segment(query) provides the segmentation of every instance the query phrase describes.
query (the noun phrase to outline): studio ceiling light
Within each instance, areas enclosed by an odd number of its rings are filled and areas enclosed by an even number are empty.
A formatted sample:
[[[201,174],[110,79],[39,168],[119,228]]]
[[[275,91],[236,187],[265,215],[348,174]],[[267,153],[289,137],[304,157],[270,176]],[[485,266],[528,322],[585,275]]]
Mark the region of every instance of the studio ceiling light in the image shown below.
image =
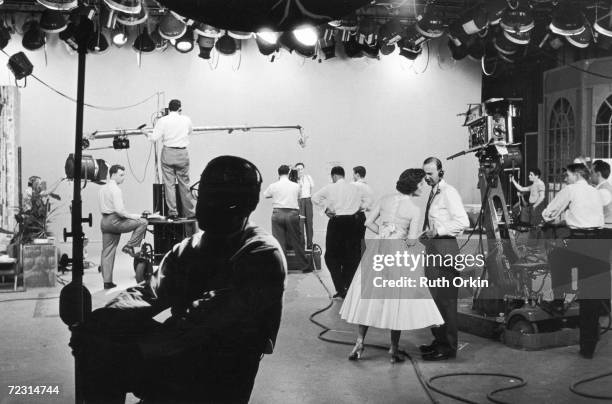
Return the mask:
[[[275,52],[279,49],[278,41],[279,33],[268,30],[261,30],[256,35],[256,42],[259,50],[262,55],[268,56]]]
[[[141,12],[142,8],[141,0],[104,0],[108,7],[114,10],[125,13],[130,14],[137,14]]]
[[[444,31],[444,24],[442,12],[434,2],[427,5],[423,14],[417,17],[417,21],[416,28],[420,34],[428,38],[437,38],[443,35]]]
[[[175,47],[179,52],[183,53],[187,53],[193,50],[194,46],[194,33],[192,28],[188,27],[184,35],[176,40]]]
[[[600,34],[608,37],[612,37],[612,11],[602,16],[597,18],[593,25],[594,30]]]
[[[118,26],[112,30],[111,38],[112,42],[115,46],[120,47],[124,46],[127,42],[128,38],[126,27],[122,25]]]
[[[102,54],[106,52],[110,47],[109,41],[104,33],[99,31],[93,33],[88,42],[87,48],[91,53],[96,54]]]
[[[11,38],[10,32],[6,26],[3,21],[0,21],[0,50],[5,48],[8,44]]]
[[[483,6],[486,11],[488,20],[490,25],[498,25],[504,12],[508,6],[507,0],[489,0],[484,2]]]
[[[54,10],[49,9],[44,11],[41,17],[40,23],[40,27],[43,32],[50,33],[59,33],[67,28],[67,24],[66,20],[64,16],[60,11]]]
[[[393,18],[382,25],[379,31],[379,41],[384,45],[392,45],[396,43],[401,39],[404,28],[398,18]]]
[[[156,49],[156,45],[149,33],[148,27],[145,26],[140,34],[136,38],[133,44],[133,49],[139,52],[146,53],[152,52]]]
[[[199,57],[206,60],[211,58],[211,52],[214,47],[215,41],[215,39],[213,38],[200,35],[198,38],[198,43],[200,50]]]
[[[552,20],[550,26],[550,30],[557,35],[567,36],[580,34],[585,30],[584,17],[582,12],[578,6],[571,1],[568,0],[561,2],[553,9]]]
[[[592,41],[593,37],[591,29],[589,26],[586,26],[584,31],[581,33],[576,35],[566,36],[567,41],[572,45],[578,48],[584,49],[588,47]]]
[[[40,28],[38,21],[33,20],[29,20],[24,23],[23,29],[24,33],[22,40],[22,45],[25,49],[33,51],[39,49],[45,45],[46,41],[46,35]]]
[[[237,41],[226,33],[218,39],[216,43],[215,42],[215,47],[219,53],[226,55],[230,55],[234,54],[237,50],[238,46]]]
[[[532,30],[535,26],[535,22],[532,11],[529,6],[519,3],[516,8],[509,7],[504,10],[499,25],[505,30],[511,32],[516,32],[520,33]]]
[[[133,14],[123,13],[119,13],[117,17],[117,22],[124,25],[129,26],[134,26],[139,25],[143,23],[147,20],[148,16],[148,12],[147,12],[146,8],[142,7],[139,13]]]
[[[518,45],[528,45],[531,39],[531,32],[533,31],[528,31],[520,33],[511,32],[504,30],[503,29],[503,34],[509,41]]]
[[[78,4],[77,0],[37,0],[38,3],[50,9],[56,10],[65,11],[71,10],[76,8]]]
[[[235,31],[231,31],[231,30],[227,33],[233,38],[239,40],[247,40],[253,37],[254,34],[251,32]]]
[[[306,47],[314,47],[318,40],[318,33],[315,27],[309,26],[302,26],[293,30],[292,33],[296,40]]]
[[[170,40],[179,38],[185,34],[187,27],[184,23],[176,18],[172,13],[167,13],[161,20],[159,27],[159,31],[161,36],[166,39]]]
[[[162,37],[159,32],[159,27],[157,27],[151,34],[151,38],[155,44],[155,50],[160,51],[166,49],[168,45],[168,40]]]
[[[199,23],[195,25],[194,26],[194,32],[199,35],[211,38],[215,38],[215,39],[220,37],[225,33],[221,30],[217,29],[217,28],[207,24],[203,23]]]

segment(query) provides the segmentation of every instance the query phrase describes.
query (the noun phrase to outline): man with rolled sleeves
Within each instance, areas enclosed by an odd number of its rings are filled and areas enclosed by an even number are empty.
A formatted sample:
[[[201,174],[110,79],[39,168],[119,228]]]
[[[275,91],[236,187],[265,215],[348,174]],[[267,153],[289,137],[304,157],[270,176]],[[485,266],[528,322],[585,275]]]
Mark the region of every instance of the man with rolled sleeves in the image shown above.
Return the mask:
[[[551,281],[555,300],[551,302],[542,302],[541,307],[553,315],[562,315],[565,310],[565,294],[571,291],[571,268],[578,268],[578,286],[580,337],[580,355],[588,359],[592,359],[599,336],[599,314],[601,305],[610,296],[609,241],[602,238],[602,229],[604,225],[604,201],[599,190],[591,186],[587,181],[589,177],[589,169],[582,163],[574,163],[567,166],[565,174],[567,185],[559,192],[542,213],[543,218],[546,222],[561,221],[562,217],[571,234],[564,242],[564,247],[553,248],[548,257],[551,274]]]

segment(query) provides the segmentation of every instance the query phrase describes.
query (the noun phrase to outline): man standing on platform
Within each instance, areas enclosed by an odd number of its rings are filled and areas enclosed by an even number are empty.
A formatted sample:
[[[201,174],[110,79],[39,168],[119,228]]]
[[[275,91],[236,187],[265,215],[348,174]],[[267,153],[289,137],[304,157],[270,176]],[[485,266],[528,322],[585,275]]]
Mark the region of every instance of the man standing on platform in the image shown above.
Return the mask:
[[[165,191],[165,199],[168,206],[168,219],[178,219],[175,183],[178,182],[183,217],[191,218],[195,217],[194,201],[189,188],[189,157],[187,149],[189,142],[189,136],[192,132],[192,123],[190,118],[181,114],[181,100],[174,99],[169,102],[168,114],[158,120],[152,134],[148,137],[152,141],[156,141],[161,138],[163,143],[163,147],[161,155],[161,166]]]
[[[314,181],[310,175],[305,173],[305,164],[300,162],[295,165],[298,175],[298,183],[300,187],[299,198],[298,200],[300,212],[300,228],[302,236],[302,243],[305,243],[307,249],[311,250],[313,246],[313,209],[311,197],[314,185]]]
[[[370,199],[362,187],[345,181],[345,170],[339,166],[334,166],[331,171],[333,183],[326,186],[314,194],[312,198],[313,203],[323,208],[329,218],[326,236],[325,261],[332,278],[336,292],[333,298],[344,298],[359,264],[361,256],[360,234],[356,230],[359,222],[358,215],[359,211],[370,204]]]
[[[426,253],[443,257],[450,255],[454,257],[460,253],[456,237],[462,233],[469,225],[469,220],[460,196],[456,189],[443,180],[444,173],[441,161],[435,157],[428,157],[422,165],[426,175],[425,179],[432,189],[427,203],[423,228],[425,232],[422,237],[426,246]],[[452,265],[444,265],[448,260],[441,261],[434,259],[434,265],[426,266],[425,271],[426,277],[431,280],[445,279],[450,286],[442,287],[430,287],[431,294],[446,324],[431,329],[435,340],[429,345],[423,345],[419,347],[423,355],[423,360],[434,361],[443,360],[456,357],[458,345],[457,314],[457,308],[458,288],[453,285],[453,279],[460,274]],[[435,262],[440,262],[441,266],[436,266]]]
[[[140,215],[128,213],[125,209],[122,196],[122,192],[118,185],[123,184],[125,177],[125,167],[118,165],[112,165],[109,170],[109,181],[99,189],[99,204],[102,215],[101,228],[103,239],[101,262],[101,270],[104,282],[104,289],[110,289],[117,286],[112,281],[113,270],[116,250],[120,240],[121,234],[133,231],[132,236],[128,242],[122,249],[123,252],[132,256],[136,256],[135,248],[139,248],[141,243],[145,236],[147,224],[147,220],[140,217]]]
[[[298,184],[289,180],[290,167],[286,165],[281,165],[278,169],[279,180],[269,185],[263,194],[265,198],[273,198],[272,229],[272,234],[279,242],[286,256],[287,248],[293,250],[297,263],[297,269],[305,273],[312,271],[306,257],[303,243],[300,240],[300,224],[298,198],[300,189]]]

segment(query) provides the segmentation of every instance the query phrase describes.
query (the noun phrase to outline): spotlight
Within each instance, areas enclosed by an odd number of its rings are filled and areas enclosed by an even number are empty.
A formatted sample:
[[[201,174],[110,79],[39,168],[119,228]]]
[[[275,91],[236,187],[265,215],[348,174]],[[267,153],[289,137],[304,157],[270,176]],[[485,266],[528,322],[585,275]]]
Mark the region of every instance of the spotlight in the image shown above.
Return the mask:
[[[166,39],[170,40],[179,38],[184,35],[187,29],[186,25],[175,17],[172,13],[167,13],[161,20],[159,27],[159,31],[161,36]]]
[[[270,55],[279,49],[278,41],[279,35],[277,32],[273,32],[268,30],[261,30],[256,35],[256,42],[260,53],[266,56]]]
[[[503,35],[511,42],[518,45],[528,45],[531,39],[531,32],[533,31],[528,31],[521,33],[510,32],[505,30],[503,30]]]
[[[584,17],[580,8],[571,1],[566,0],[566,1],[559,3],[553,10],[552,17],[552,21],[550,25],[550,29],[553,33],[564,36],[576,35],[580,34],[585,30]]]
[[[531,9],[527,6],[522,5],[520,4],[515,8],[508,7],[501,16],[500,25],[505,31],[522,33],[533,29],[535,25],[535,21]]]
[[[444,25],[442,12],[434,2],[426,5],[424,13],[417,17],[417,21],[416,28],[419,33],[425,37],[430,38],[437,38],[443,35],[444,31]]]
[[[368,44],[364,42],[360,44],[361,48],[363,52],[366,57],[373,58],[375,59],[379,57],[380,49],[379,45],[375,42],[372,46]]]
[[[252,32],[234,31],[228,30],[228,34],[233,38],[239,40],[247,40],[253,37],[253,33]]]
[[[612,37],[612,12],[610,12],[599,18],[594,22],[593,27],[596,32],[607,37]]]
[[[336,57],[335,52],[336,42],[334,37],[335,31],[334,29],[326,29],[323,34],[319,41],[320,48],[324,55],[325,60],[327,60]]]
[[[360,58],[364,56],[362,48],[357,40],[355,35],[351,35],[348,41],[343,42],[345,53],[348,57],[353,58]]]
[[[41,17],[40,23],[40,27],[43,32],[48,33],[59,33],[67,28],[67,24],[63,14],[58,11],[49,9],[44,11]]]
[[[145,26],[142,31],[137,37],[134,42],[133,45],[134,50],[144,53],[148,53],[152,52],[156,49],[156,45],[149,33],[148,29],[149,28]]]
[[[184,35],[176,40],[175,47],[179,52],[183,53],[187,53],[193,50],[194,46],[194,33],[192,28],[188,27]]]
[[[393,18],[381,26],[379,33],[379,39],[383,45],[392,45],[396,43],[401,39],[404,29],[401,24],[400,20],[397,18]]]
[[[396,46],[395,44],[387,45],[389,44],[386,45],[382,44],[384,45],[380,45],[380,53],[386,56],[391,54],[396,50]]]
[[[103,0],[110,9],[129,14],[136,14],[140,13],[143,7],[140,0]]]
[[[33,66],[27,57],[23,52],[18,52],[10,57],[7,65],[15,77],[16,81],[25,78],[30,75],[33,71]]]
[[[128,26],[132,26],[139,25],[146,21],[148,17],[148,13],[146,8],[142,7],[140,11],[137,14],[119,13],[117,17],[117,22],[123,25]]]
[[[483,6],[487,13],[487,17],[490,25],[498,25],[504,12],[508,6],[507,0],[489,0],[484,2]]]
[[[41,30],[38,22],[34,20],[29,20],[24,23],[23,29],[24,33],[22,41],[22,44],[25,49],[32,51],[39,49],[44,46],[46,41],[46,37],[45,33]]]
[[[128,41],[128,37],[126,29],[126,27],[122,25],[118,26],[112,30],[112,32],[111,36],[112,42],[115,46],[120,47],[124,46],[127,42]]]
[[[583,49],[588,47],[592,41],[593,37],[592,32],[590,26],[586,26],[586,29],[581,33],[576,35],[566,36],[567,41],[575,47]]]
[[[224,33],[224,32],[210,25],[203,23],[199,23],[194,26],[194,30],[198,35],[216,39],[217,38],[221,37]]]
[[[368,45],[376,45],[379,32],[379,25],[375,21],[371,20],[366,20],[361,23],[358,28],[359,41],[364,43]]]
[[[104,33],[100,31],[97,31],[92,34],[88,42],[87,49],[92,53],[97,54],[101,54],[106,52],[110,47],[109,41]]]
[[[9,31],[7,27],[5,26],[4,22],[0,22],[0,50],[5,48],[10,40],[11,36]]]
[[[234,38],[231,37],[226,33],[218,39],[216,43],[215,42],[215,47],[219,53],[226,55],[231,55],[235,53],[238,47],[237,42]]]
[[[155,45],[155,50],[159,50],[158,51],[166,49],[168,45],[168,40],[164,38],[160,35],[159,29],[159,25],[151,34],[150,36],[153,41]]]
[[[215,43],[215,39],[201,35],[199,35],[198,39],[198,43],[200,50],[200,52],[198,56],[203,59],[210,59],[210,55]]]
[[[472,35],[477,33],[483,30],[487,26],[489,22],[487,12],[484,8],[479,6],[467,12],[465,15],[460,18],[458,22],[464,33],[468,35]]]
[[[403,38],[396,44],[400,49],[399,54],[404,57],[410,60],[414,60],[418,58],[418,57],[422,52],[422,48],[420,45],[416,45],[412,43],[405,38]]]
[[[511,55],[516,53],[518,49],[515,43],[511,41],[501,32],[494,37],[493,42],[494,48],[500,53],[507,55]]]
[[[296,40],[306,47],[314,47],[318,40],[318,34],[316,28],[309,26],[304,26],[296,28],[292,32],[292,33]]]
[[[129,149],[130,145],[129,139],[126,137],[119,136],[115,136],[113,139],[113,149],[119,150],[120,149]]]
[[[64,11],[72,10],[78,6],[77,0],[37,0],[38,3],[44,6],[49,9]]]

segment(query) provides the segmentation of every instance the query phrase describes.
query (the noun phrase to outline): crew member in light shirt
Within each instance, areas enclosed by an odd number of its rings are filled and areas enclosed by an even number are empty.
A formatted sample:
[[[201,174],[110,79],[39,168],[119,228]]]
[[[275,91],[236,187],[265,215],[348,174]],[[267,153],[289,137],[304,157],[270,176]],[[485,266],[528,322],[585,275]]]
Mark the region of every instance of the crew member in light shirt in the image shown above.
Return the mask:
[[[136,250],[140,245],[146,234],[147,221],[137,214],[128,213],[125,209],[121,190],[118,186],[125,181],[125,168],[120,165],[112,165],[109,170],[109,181],[100,188],[98,195],[100,209],[102,216],[101,225],[102,239],[101,270],[105,289],[110,289],[117,286],[113,282],[113,272],[116,249],[119,243],[122,233],[133,232],[131,238],[121,251],[133,257],[137,255]]]
[[[311,198],[314,182],[311,176],[305,172],[305,167],[304,163],[300,162],[294,165],[298,175],[298,184],[300,187],[299,197],[298,201],[300,212],[300,231],[302,244],[305,243],[306,249],[311,250],[313,246],[313,207]]]
[[[551,272],[551,281],[555,299],[551,302],[543,302],[540,307],[554,315],[563,314],[566,309],[566,293],[571,291],[571,268],[578,268],[579,323],[580,327],[580,355],[589,359],[593,358],[599,335],[599,312],[602,304],[610,297],[609,241],[602,238],[601,230],[604,226],[604,201],[599,190],[588,184],[589,170],[584,164],[574,163],[567,166],[565,174],[567,185],[559,192],[542,213],[544,221],[560,223],[561,217],[570,231],[570,237],[565,240],[565,247],[557,247],[550,252],[548,259]]]
[[[175,183],[178,183],[182,212],[182,217],[189,218],[195,217],[195,206],[193,197],[189,189],[190,185],[189,174],[190,162],[187,148],[189,144],[189,137],[192,133],[192,122],[190,118],[181,114],[182,109],[180,100],[174,99],[169,102],[169,113],[158,120],[149,139],[154,142],[161,138],[163,145],[161,156],[161,165],[165,194],[165,199],[168,206],[168,218],[174,220],[179,218],[176,197]]]
[[[273,210],[271,222],[272,235],[277,239],[286,255],[288,250],[293,250],[297,263],[297,268],[290,268],[300,270],[304,273],[312,271],[306,257],[303,243],[300,236],[300,224],[298,198],[300,189],[298,184],[289,180],[290,167],[286,165],[281,165],[278,169],[279,180],[269,185],[263,194],[265,198],[269,198],[273,199]]]
[[[359,264],[361,256],[361,248],[360,235],[356,230],[359,223],[358,215],[359,211],[370,205],[371,200],[362,187],[345,181],[345,171],[341,166],[336,166],[331,169],[332,184],[327,185],[313,195],[312,200],[314,204],[324,209],[329,218],[326,236],[325,261],[331,275],[336,291],[334,298],[344,298]]]

